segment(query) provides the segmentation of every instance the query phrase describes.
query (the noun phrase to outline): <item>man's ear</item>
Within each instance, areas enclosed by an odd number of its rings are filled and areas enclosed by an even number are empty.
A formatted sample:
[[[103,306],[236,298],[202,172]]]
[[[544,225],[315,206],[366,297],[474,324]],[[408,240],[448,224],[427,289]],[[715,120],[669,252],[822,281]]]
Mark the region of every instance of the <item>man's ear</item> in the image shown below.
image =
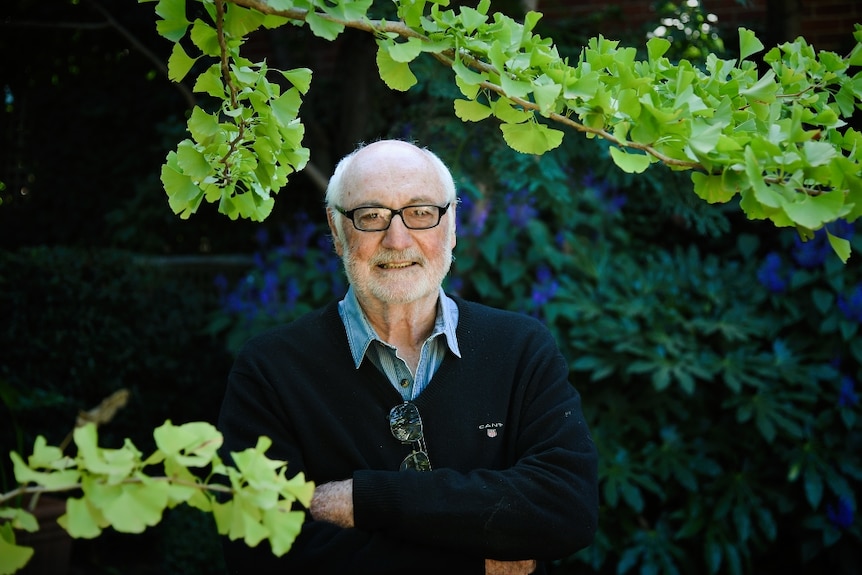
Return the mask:
[[[453,251],[456,246],[457,242],[457,233],[456,224],[453,213],[453,219],[450,225],[451,246],[450,247]]]
[[[327,208],[326,211],[328,225],[332,236],[334,248],[336,253],[340,258],[343,254],[343,243],[344,239],[340,234],[338,227],[335,223],[334,218],[336,217],[332,208]]]

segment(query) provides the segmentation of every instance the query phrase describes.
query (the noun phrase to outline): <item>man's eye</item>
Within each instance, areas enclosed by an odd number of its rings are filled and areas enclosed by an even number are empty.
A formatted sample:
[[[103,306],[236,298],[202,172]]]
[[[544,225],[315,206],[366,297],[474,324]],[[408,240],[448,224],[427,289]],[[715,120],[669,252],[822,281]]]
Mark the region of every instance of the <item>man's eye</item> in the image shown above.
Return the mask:
[[[377,211],[365,211],[361,213],[360,212],[359,216],[362,221],[373,221],[382,218],[381,212]]]
[[[428,217],[432,215],[430,209],[426,207],[416,207],[410,209],[410,215],[414,217],[420,218],[424,218]]]

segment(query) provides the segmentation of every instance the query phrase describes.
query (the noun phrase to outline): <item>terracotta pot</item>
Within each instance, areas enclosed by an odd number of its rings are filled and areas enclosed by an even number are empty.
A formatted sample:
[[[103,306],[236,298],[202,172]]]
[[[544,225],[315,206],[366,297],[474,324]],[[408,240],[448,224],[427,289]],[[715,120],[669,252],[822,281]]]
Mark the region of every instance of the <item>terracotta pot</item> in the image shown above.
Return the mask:
[[[33,556],[27,566],[15,575],[67,575],[69,569],[72,539],[69,535],[56,521],[58,517],[65,513],[66,505],[65,500],[44,496],[40,496],[37,506],[33,512],[39,522],[39,529],[36,533],[20,532],[16,533],[17,544],[33,547],[35,551]]]

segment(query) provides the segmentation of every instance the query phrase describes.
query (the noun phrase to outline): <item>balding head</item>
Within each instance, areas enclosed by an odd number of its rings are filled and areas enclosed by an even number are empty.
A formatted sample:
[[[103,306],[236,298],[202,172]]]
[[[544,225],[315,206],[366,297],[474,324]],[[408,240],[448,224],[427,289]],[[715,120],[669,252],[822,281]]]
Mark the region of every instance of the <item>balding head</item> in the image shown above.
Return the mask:
[[[421,148],[402,140],[381,140],[361,147],[343,158],[337,166],[329,182],[325,195],[326,206],[330,208],[337,206],[344,207],[350,191],[361,185],[364,180],[388,177],[421,177],[420,173],[437,180],[445,195],[445,202],[455,204],[457,199],[454,181],[449,170],[436,154],[425,148]]]

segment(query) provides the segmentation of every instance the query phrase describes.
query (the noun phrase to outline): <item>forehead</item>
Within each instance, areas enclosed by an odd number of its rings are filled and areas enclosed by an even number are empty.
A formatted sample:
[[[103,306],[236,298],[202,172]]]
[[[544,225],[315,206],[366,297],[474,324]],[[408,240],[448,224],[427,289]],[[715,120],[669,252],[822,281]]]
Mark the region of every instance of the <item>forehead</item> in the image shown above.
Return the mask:
[[[409,204],[424,203],[441,204],[446,202],[446,191],[434,165],[421,151],[414,147],[400,144],[387,144],[375,146],[370,146],[359,151],[345,176],[343,203],[348,207],[363,205],[380,205],[397,208]]]

